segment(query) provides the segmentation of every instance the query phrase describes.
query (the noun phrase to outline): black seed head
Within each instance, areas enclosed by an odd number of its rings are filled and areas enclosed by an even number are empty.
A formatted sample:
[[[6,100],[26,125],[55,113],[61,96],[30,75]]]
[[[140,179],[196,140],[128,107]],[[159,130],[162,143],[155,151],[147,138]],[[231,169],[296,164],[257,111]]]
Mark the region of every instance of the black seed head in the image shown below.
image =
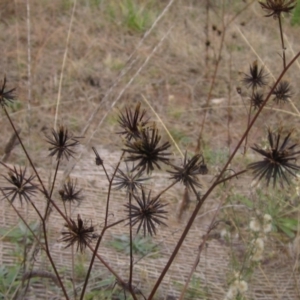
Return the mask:
[[[15,88],[12,89],[7,91],[5,90],[6,88],[6,76],[4,76],[3,82],[2,86],[0,90],[0,103],[3,107],[8,105],[8,102],[14,102],[12,101],[16,98],[15,97],[13,93],[15,90]]]
[[[128,155],[125,159],[125,161],[137,162],[137,164],[132,171],[139,169],[143,171],[146,170],[148,174],[153,171],[155,166],[160,170],[160,163],[169,164],[169,159],[167,156],[171,155],[171,153],[165,151],[171,146],[169,142],[166,142],[159,146],[161,136],[158,135],[158,130],[155,128],[145,128],[141,133],[140,137],[132,140],[127,140],[125,143],[125,148],[123,149]]]
[[[264,16],[267,17],[274,16],[272,17],[277,18],[283,13],[290,13],[295,7],[297,3],[297,1],[295,0],[266,0],[265,2],[261,1],[259,1],[260,6],[261,4],[262,9],[266,11],[268,13]]]
[[[285,81],[280,81],[274,90],[272,94],[275,95],[274,99],[273,99],[277,104],[282,103],[289,102],[287,101],[291,98],[292,94],[289,82]]]
[[[115,190],[126,189],[128,193],[130,193],[134,192],[138,189],[142,189],[143,182],[150,179],[149,177],[142,177],[143,173],[142,169],[138,171],[133,171],[129,169],[128,165],[126,163],[126,170],[125,172],[120,169],[117,170],[117,173],[114,179],[113,186],[115,186]],[[134,169],[134,166],[131,168]]]
[[[122,131],[116,133],[124,135],[127,140],[131,140],[132,138],[136,138],[140,137],[141,133],[146,126],[148,122],[148,119],[145,119],[146,110],[141,111],[140,109],[141,103],[140,105],[140,101],[136,106],[135,110],[133,111],[126,107],[125,110],[125,114],[121,113],[118,120],[119,124],[122,129]]]
[[[276,183],[278,180],[282,186],[284,181],[289,184],[288,175],[296,176],[295,172],[299,171],[300,167],[295,163],[298,155],[300,151],[294,151],[298,144],[293,144],[289,146],[291,132],[287,134],[282,143],[280,145],[281,133],[274,133],[269,130],[268,135],[269,148],[265,150],[258,146],[251,147],[253,150],[262,155],[264,159],[260,161],[252,163],[247,167],[253,171],[255,177],[260,181],[261,179],[265,178],[268,186],[271,180],[273,180],[273,186],[274,188]]]
[[[195,155],[190,159],[187,158],[187,153],[185,153],[184,161],[182,166],[177,166],[173,165],[174,171],[168,171],[172,176],[169,178],[178,182],[181,182],[189,189],[197,187],[201,187],[201,185],[198,180],[198,175],[202,174],[207,174],[208,170],[206,165],[204,162],[202,155],[198,154]]]
[[[263,67],[259,69],[257,62],[258,61],[253,61],[255,62],[251,65],[250,66],[250,74],[245,74],[244,79],[243,77],[242,82],[249,88],[256,89],[257,87],[261,87],[267,84],[267,80],[266,79],[268,75],[265,72]]]
[[[251,100],[251,105],[252,105],[254,109],[259,109],[263,103],[264,101],[264,94],[262,92],[254,91],[253,95],[251,97],[250,102]]]
[[[50,153],[49,156],[55,156],[56,154],[56,159],[59,160],[63,159],[65,157],[67,160],[75,154],[74,148],[79,144],[78,137],[75,137],[71,134],[69,134],[68,129],[64,128],[64,126],[60,126],[58,130],[56,132],[53,128],[52,131],[52,136],[48,137],[47,136],[47,141],[51,146],[49,149]]]
[[[5,187],[1,189],[4,196],[4,198],[8,198],[12,203],[14,201],[16,197],[19,197],[21,204],[23,199],[26,201],[30,201],[30,197],[34,195],[39,187],[37,185],[33,184],[33,181],[35,177],[34,175],[29,176],[31,177],[26,178],[26,167],[23,171],[20,167],[18,172],[15,166],[14,169],[8,173],[8,177],[7,177],[3,175],[4,178],[9,182],[11,186]]]
[[[139,232],[142,227],[144,235],[145,237],[147,233],[152,236],[156,234],[156,225],[167,225],[160,219],[166,219],[168,218],[164,215],[168,212],[163,209],[167,204],[161,204],[159,197],[151,198],[151,190],[147,196],[142,188],[142,192],[141,196],[133,194],[135,201],[136,199],[136,204],[126,204],[127,211],[129,215],[130,223],[131,221],[132,226],[138,224],[137,233]]]
[[[82,190],[80,189],[76,189],[77,181],[75,180],[68,180],[66,184],[65,183],[63,189],[59,191],[62,201],[67,202],[80,202],[83,198],[81,194]]]
[[[78,214],[77,218],[77,222],[70,218],[69,220],[69,224],[65,224],[64,226],[69,230],[67,231],[63,231],[62,233],[63,237],[60,241],[67,243],[68,244],[64,247],[66,248],[72,245],[78,244],[77,245],[77,251],[83,252],[87,245],[92,242],[92,240],[97,237],[94,233],[94,226],[90,225],[88,225],[88,222],[82,220],[79,214]]]

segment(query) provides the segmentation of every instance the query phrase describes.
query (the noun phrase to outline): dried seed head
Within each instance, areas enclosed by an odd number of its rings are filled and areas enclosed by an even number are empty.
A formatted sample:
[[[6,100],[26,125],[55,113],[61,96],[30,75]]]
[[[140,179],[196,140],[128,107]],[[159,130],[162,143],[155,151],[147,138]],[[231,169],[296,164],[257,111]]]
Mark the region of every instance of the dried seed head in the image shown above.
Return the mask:
[[[257,87],[261,87],[267,84],[267,80],[266,80],[268,75],[265,72],[263,67],[259,69],[257,62],[258,61],[254,61],[250,67],[250,74],[245,74],[244,79],[243,77],[242,82],[249,88],[256,89]]]
[[[82,190],[80,189],[76,189],[77,181],[75,180],[71,180],[69,179],[64,185],[62,190],[59,191],[62,201],[67,202],[79,202],[83,199],[82,194],[81,196]]]
[[[155,128],[145,128],[141,133],[140,137],[132,140],[127,140],[125,143],[125,148],[123,149],[128,155],[125,159],[125,161],[137,162],[137,164],[132,171],[139,169],[143,171],[146,170],[148,174],[153,171],[155,166],[160,170],[160,163],[169,164],[169,159],[167,156],[171,155],[171,153],[165,151],[171,146],[169,142],[166,142],[161,145],[159,145],[161,137],[158,133],[158,130]]]
[[[291,98],[292,94],[289,82],[285,81],[280,81],[274,90],[272,94],[275,95],[274,99],[273,99],[277,104],[286,102]]]
[[[260,180],[264,178],[267,180],[267,185],[269,185],[270,181],[273,180],[273,188],[278,180],[282,186],[284,181],[289,184],[288,175],[296,176],[295,172],[300,170],[300,166],[298,166],[295,162],[300,151],[294,151],[298,144],[293,144],[290,146],[288,146],[290,138],[291,132],[287,134],[280,146],[281,133],[274,133],[269,130],[268,134],[269,148],[266,150],[256,145],[251,148],[255,151],[263,156],[265,158],[261,161],[255,162],[248,165],[248,168],[252,170],[256,179]]]
[[[278,18],[283,13],[290,13],[295,7],[297,3],[297,1],[295,0],[266,0],[266,2],[260,1],[259,2],[263,10],[264,10],[268,13],[264,16],[267,17],[273,16],[274,18]]]
[[[60,241],[67,243],[68,244],[64,247],[66,248],[72,245],[77,244],[77,251],[83,252],[87,245],[92,242],[92,240],[97,237],[96,236],[94,232],[94,226],[90,225],[89,226],[87,221],[84,222],[81,218],[79,214],[78,214],[77,218],[77,222],[70,218],[69,221],[69,225],[68,223],[64,225],[68,230],[69,231],[63,231],[62,233],[63,237]]]
[[[129,215],[129,218],[132,225],[138,224],[137,233],[139,232],[142,227],[144,235],[144,237],[147,233],[151,235],[156,234],[156,225],[167,225],[160,219],[166,219],[168,218],[164,215],[168,212],[163,209],[167,204],[161,204],[159,197],[151,198],[151,192],[150,190],[147,196],[143,188],[141,196],[133,194],[135,201],[136,199],[136,204],[126,204],[125,206]]]
[[[38,188],[38,186],[32,183],[35,177],[36,176],[32,175],[28,178],[25,177],[26,173],[26,167],[23,171],[20,167],[18,172],[15,166],[14,169],[8,173],[8,177],[7,177],[3,175],[3,176],[11,185],[12,186],[4,187],[1,189],[4,196],[4,198],[8,198],[12,203],[14,201],[16,197],[19,197],[21,204],[23,199],[26,201],[30,201],[31,196],[33,196],[36,192]]]
[[[126,107],[125,110],[125,114],[121,113],[118,120],[119,124],[122,129],[122,131],[116,133],[124,135],[127,140],[131,140],[132,138],[136,138],[140,137],[141,133],[146,126],[148,122],[148,119],[145,119],[146,110],[140,111],[140,109],[141,103],[139,102],[136,106],[135,110],[133,111]]]
[[[133,168],[134,170],[134,165],[131,170],[129,168],[127,163],[126,166],[126,170],[125,172],[120,169],[117,170],[117,173],[114,179],[113,186],[115,186],[116,191],[117,190],[125,188],[129,194],[130,193],[134,192],[138,189],[141,189],[144,181],[151,179],[148,177],[142,177],[143,173],[144,173],[143,170],[136,171],[132,171]]]
[[[46,136],[47,138],[46,142],[47,141],[51,146],[49,149],[50,153],[49,156],[55,156],[56,154],[56,159],[59,160],[63,159],[64,157],[68,160],[70,157],[74,157],[75,152],[74,149],[79,143],[78,138],[79,140],[79,137],[75,137],[67,131],[69,130],[63,127],[65,126],[60,126],[58,130],[56,132],[53,128],[52,131],[52,136]]]
[[[10,102],[14,102],[12,101],[16,98],[15,97],[13,93],[15,90],[15,88],[12,89],[8,91],[5,90],[6,86],[6,76],[4,76],[3,82],[2,86],[0,90],[0,104],[3,106],[1,107],[8,106],[9,101]]]
[[[252,105],[254,109],[259,109],[262,105],[264,101],[264,94],[262,92],[254,91],[253,95],[251,97],[250,102],[251,100],[251,105]]]
[[[201,154],[197,154],[195,155],[190,159],[187,158],[187,153],[185,153],[184,161],[182,166],[177,166],[173,165],[174,171],[167,171],[172,175],[170,178],[178,182],[182,182],[188,189],[192,189],[197,187],[201,187],[201,184],[200,184],[197,176],[207,174],[208,170],[206,165]]]

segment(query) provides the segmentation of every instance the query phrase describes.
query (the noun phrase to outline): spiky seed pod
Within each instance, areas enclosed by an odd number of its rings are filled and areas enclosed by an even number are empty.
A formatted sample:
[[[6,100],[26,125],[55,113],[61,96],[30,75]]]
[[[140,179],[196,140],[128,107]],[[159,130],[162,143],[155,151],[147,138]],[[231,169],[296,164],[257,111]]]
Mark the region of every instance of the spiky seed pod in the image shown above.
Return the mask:
[[[140,110],[141,103],[139,102],[136,106],[135,110],[133,111],[126,107],[125,110],[125,114],[123,113],[120,114],[118,122],[119,124],[122,129],[122,131],[116,133],[124,135],[127,140],[131,140],[132,138],[136,138],[140,137],[141,133],[146,126],[148,122],[149,119],[145,119],[146,110]]]
[[[6,89],[6,76],[4,76],[3,82],[2,86],[0,90],[0,103],[2,107],[7,106],[10,101],[12,103],[15,98],[15,97],[13,93],[15,90],[15,88],[12,89],[8,91],[4,90]]]
[[[295,172],[299,171],[300,167],[295,162],[300,151],[295,151],[297,144],[288,145],[290,140],[291,132],[287,134],[280,146],[281,133],[274,133],[269,130],[268,135],[269,148],[265,150],[257,145],[251,148],[255,151],[263,156],[265,158],[261,161],[255,162],[248,165],[248,168],[253,171],[255,178],[259,181],[264,178],[267,182],[267,187],[272,179],[273,181],[273,187],[275,187],[276,182],[279,181],[283,186],[283,182],[289,183],[288,175],[296,176]]]
[[[137,162],[137,164],[132,171],[137,170],[146,170],[148,174],[153,171],[155,166],[160,170],[160,163],[169,164],[169,159],[167,156],[171,155],[171,153],[165,151],[171,146],[168,141],[159,146],[159,144],[161,139],[156,128],[145,128],[141,133],[140,137],[136,139],[130,140],[125,141],[125,149],[121,149],[129,154],[125,159],[125,161]]]
[[[60,126],[58,130],[56,132],[53,128],[52,131],[52,136],[46,136],[46,140],[51,146],[49,149],[50,153],[49,156],[56,156],[56,159],[59,160],[63,159],[65,157],[68,161],[70,157],[74,157],[75,151],[73,150],[79,143],[78,138],[79,140],[79,137],[75,137],[67,131],[69,130],[63,127],[65,126]]]
[[[263,92],[255,91],[254,92],[250,99],[251,103],[251,105],[252,105],[254,109],[259,109],[263,103],[264,101],[264,96]]]
[[[290,99],[292,95],[291,88],[289,82],[285,81],[280,81],[274,90],[272,94],[275,95],[274,99],[273,99],[277,104],[286,102]]]
[[[82,193],[82,189],[76,189],[77,183],[77,181],[75,180],[68,180],[67,183],[64,184],[63,189],[59,191],[59,193],[63,202],[80,202],[83,198],[81,194]]]
[[[137,233],[139,232],[142,227],[144,236],[148,233],[151,236],[156,234],[156,225],[167,225],[161,220],[168,218],[164,215],[168,213],[163,208],[168,204],[162,204],[158,196],[151,199],[151,192],[150,190],[147,196],[143,188],[142,191],[141,196],[137,195],[138,194],[133,194],[134,199],[136,200],[136,204],[126,204],[125,206],[129,215],[130,223],[131,221],[132,226],[138,224]]]
[[[118,190],[122,189],[126,189],[128,193],[133,192],[134,192],[138,189],[142,189],[143,182],[150,179],[149,177],[142,177],[143,173],[143,170],[138,170],[140,171],[135,172],[129,169],[128,164],[126,164],[126,170],[125,172],[120,169],[117,170],[117,173],[114,179],[113,186],[115,186],[115,189]],[[134,167],[133,165],[132,170]]]
[[[77,218],[77,222],[70,218],[69,221],[70,225],[68,223],[64,225],[68,230],[69,231],[63,231],[62,233],[63,237],[60,241],[67,243],[68,244],[64,247],[66,248],[71,246],[77,244],[77,251],[83,252],[87,245],[92,242],[93,239],[97,237],[97,236],[94,232],[94,226],[90,225],[89,226],[87,221],[84,222],[81,218],[79,214],[78,214]]]
[[[25,201],[30,201],[30,199],[36,192],[38,188],[38,186],[32,183],[35,177],[36,176],[32,175],[30,177],[26,178],[26,168],[23,169],[23,171],[20,167],[18,172],[15,166],[14,169],[8,173],[8,177],[7,177],[3,175],[3,177],[12,185],[10,186],[1,188],[2,191],[4,195],[4,198],[8,198],[12,203],[14,201],[16,197],[19,197],[20,202],[22,203],[23,198]]]
[[[297,1],[295,0],[266,0],[266,2],[260,1],[259,2],[259,3],[264,11],[265,10],[267,13],[265,16],[265,17],[269,17],[274,16],[272,17],[277,18],[283,13],[290,13],[295,7],[297,3]]]
[[[190,160],[187,156],[187,153],[185,153],[183,164],[182,166],[177,166],[173,165],[174,171],[168,171],[171,175],[171,179],[176,181],[178,182],[182,182],[188,189],[192,189],[197,187],[201,187],[201,185],[197,176],[207,174],[208,171],[205,163],[201,154],[197,154],[193,156]]]
[[[245,75],[242,81],[248,88],[256,89],[257,87],[261,87],[267,84],[267,79],[268,75],[265,72],[263,67],[259,69],[257,62],[258,61],[254,61],[250,66],[250,70],[249,74],[243,74]]]

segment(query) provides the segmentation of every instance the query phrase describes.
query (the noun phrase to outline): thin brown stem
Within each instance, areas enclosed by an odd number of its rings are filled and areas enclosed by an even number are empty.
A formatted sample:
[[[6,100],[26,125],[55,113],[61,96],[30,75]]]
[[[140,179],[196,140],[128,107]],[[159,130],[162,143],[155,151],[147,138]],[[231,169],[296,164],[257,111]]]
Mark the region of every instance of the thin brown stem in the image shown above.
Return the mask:
[[[130,245],[130,262],[129,279],[129,290],[134,299],[134,300],[138,300],[137,299],[132,286],[133,268],[133,239],[132,230],[131,213],[131,209],[132,195],[133,191],[131,189],[131,191],[129,194],[129,227]]]
[[[72,276],[72,281],[74,296],[75,300],[77,299],[76,294],[77,296],[75,285],[75,257],[74,252],[75,254],[74,248],[74,244],[72,244],[71,247],[71,260]],[[69,216],[71,219],[71,201],[69,201]],[[65,204],[65,200],[64,203],[64,207],[66,208]]]
[[[57,162],[55,171],[54,176],[52,183],[51,190],[49,196],[49,198],[51,198],[53,193],[55,183],[57,174],[58,173],[58,169],[60,164],[60,160],[57,161]],[[47,199],[47,203],[45,211],[44,218],[45,222],[49,217],[51,212],[50,204],[50,200],[48,199]]]
[[[229,70],[229,76],[228,95],[228,99],[227,118],[227,137],[228,153],[230,154],[231,141],[231,137],[230,126],[232,118],[231,97],[232,87],[232,54],[230,50]]]
[[[46,253],[54,271],[58,281],[59,281],[60,285],[61,288],[65,297],[65,299],[69,299],[68,295],[62,281],[55,264],[50,253],[48,241],[47,235],[46,224],[44,221],[42,221],[44,237],[46,249]]]
[[[125,154],[124,150],[123,152],[118,163],[110,180],[109,179],[109,184],[108,188],[106,206],[106,210],[105,217],[104,226],[100,235],[97,241],[97,243],[94,251],[89,266],[85,279],[84,285],[81,293],[80,300],[84,300],[83,299],[88,282],[89,278],[94,262],[98,250],[104,234],[108,227],[107,227],[109,211],[109,204],[112,186],[113,181],[118,169],[121,162]]]
[[[181,294],[179,300],[183,300],[184,298],[184,296],[188,287],[193,274],[195,272],[196,268],[200,261],[200,259],[201,253],[209,237],[209,235],[210,231],[214,228],[209,228],[208,232],[207,232],[203,238],[203,240],[201,243],[198,248],[198,252],[191,270],[189,274],[185,284],[181,292]]]
[[[250,123],[251,117],[252,107],[252,103],[251,99],[253,98],[254,93],[254,89],[252,89],[252,94],[250,100],[250,105],[248,113],[247,122],[247,127],[246,127],[247,129]],[[248,133],[245,138],[244,152],[244,156],[245,155],[247,151],[248,139]]]
[[[206,41],[205,54],[205,61],[206,73],[208,69],[209,51],[210,44],[209,33],[209,16],[210,0],[206,0],[206,13],[205,30]]]
[[[286,63],[285,48],[284,40],[283,35],[282,23],[281,18],[281,16],[280,13],[278,17],[279,27],[281,40],[282,50],[283,67],[284,70],[286,67]]]
[[[217,182],[215,183],[218,185],[227,181],[233,178],[236,178],[240,175],[247,172],[248,170],[246,169],[244,170],[243,170],[233,174],[234,175],[229,176],[225,178],[221,179]]]
[[[156,197],[157,198],[161,197],[162,193],[163,194],[172,187],[179,182],[177,181],[175,181],[172,183],[159,193]]]

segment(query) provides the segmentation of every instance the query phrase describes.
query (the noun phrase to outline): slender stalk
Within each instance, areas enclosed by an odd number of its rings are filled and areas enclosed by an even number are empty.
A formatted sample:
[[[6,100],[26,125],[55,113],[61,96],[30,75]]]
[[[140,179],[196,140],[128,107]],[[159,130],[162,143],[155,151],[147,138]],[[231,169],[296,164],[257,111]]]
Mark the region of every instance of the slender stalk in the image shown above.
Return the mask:
[[[133,239],[132,230],[131,213],[131,208],[132,196],[133,190],[131,190],[131,191],[129,194],[129,226],[130,244],[130,264],[129,281],[129,290],[134,299],[135,300],[137,300],[136,296],[132,287],[133,268]]]
[[[233,174],[233,175],[227,177],[223,179],[221,179],[215,183],[218,185],[227,181],[233,178],[236,178],[240,175],[247,172],[249,170],[245,169],[243,170],[238,172]]]
[[[99,237],[94,251],[89,266],[86,276],[83,288],[81,293],[80,300],[84,300],[83,299],[88,282],[89,277],[94,263],[95,258],[101,242],[103,236],[108,227],[107,227],[109,211],[109,204],[112,186],[113,181],[123,157],[125,154],[124,150],[123,152],[118,163],[110,180],[109,179],[109,183],[107,195],[106,208],[105,219],[104,226],[101,233]],[[122,279],[121,282],[123,282]]]
[[[278,18],[279,26],[281,41],[283,56],[282,55],[283,61],[283,69],[286,68],[286,63],[285,48],[284,40],[283,35],[282,23],[281,19],[281,15],[279,14]]]
[[[230,126],[232,118],[231,98],[232,86],[232,53],[230,50],[229,68],[229,76],[228,95],[228,99],[227,118],[227,136],[228,152],[230,155],[231,143],[231,137]]]
[[[205,29],[204,28],[206,40],[205,55],[205,62],[206,74],[208,70],[209,52],[210,43],[209,36],[209,16],[210,0],[206,0],[206,8],[205,6],[206,12]]]
[[[50,193],[49,197],[50,196],[51,199],[53,192],[56,179],[60,163],[60,158],[57,162],[56,168],[53,180],[51,189]]]
[[[74,295],[75,300],[76,300],[77,297],[75,296],[77,295],[75,285],[75,263],[74,248],[74,244],[72,244],[71,247],[71,260],[72,276],[72,283],[73,287]],[[71,218],[71,202],[69,202],[69,215]],[[65,208],[66,207],[65,205],[65,201],[64,204]]]
[[[55,183],[60,163],[60,158],[57,162],[56,168],[55,170],[54,177],[52,183],[51,192],[50,190],[49,198],[51,198],[53,193]],[[51,211],[50,205],[50,201],[51,200],[47,199],[47,205],[45,210],[44,219],[46,221],[50,215]],[[66,215],[67,217],[67,214]]]
[[[247,123],[247,129],[250,123],[251,117],[252,107],[252,103],[251,99],[253,98],[254,92],[254,87],[252,90],[252,93],[250,101],[250,105],[248,114]],[[245,138],[244,151],[244,155],[245,155],[247,151],[248,139],[248,133]]]
[[[284,75],[293,63],[297,60],[300,55],[300,51],[291,61],[287,66],[281,73],[277,80],[268,94],[265,100],[261,106],[256,113],[249,125],[249,126],[244,133],[238,144],[223,168],[211,186],[208,190],[198,202],[196,207],[191,216],[182,234],[165,267],[161,273],[154,286],[147,300],[152,300],[157,290],[165,275],[170,267],[178,252],[190,229],[200,209],[207,198],[212,192],[219,183],[223,175],[227,169],[229,165],[235,156],[238,150],[256,121],[262,110],[266,104],[269,100],[274,90]]]
[[[163,194],[172,187],[179,182],[177,181],[175,181],[173,182],[158,194],[156,197],[157,198],[161,197],[162,193]]]
[[[201,253],[208,239],[210,231],[214,228],[209,228],[208,232],[204,236],[202,241],[198,248],[198,252],[191,270],[189,274],[185,284],[181,292],[179,300],[183,300],[184,298],[184,296],[188,287],[193,274],[195,272],[196,268],[200,261],[200,259]]]
[[[26,10],[27,14],[26,18],[27,28],[27,77],[28,75],[27,84],[28,88],[27,111],[27,121],[29,133],[30,133],[31,127],[31,110],[32,90],[32,81],[31,62],[31,24],[30,5],[30,1],[26,0]]]
[[[209,91],[206,100],[205,107],[208,107],[210,103],[212,92],[215,85],[216,78],[219,67],[219,66],[221,59],[221,53],[223,48],[225,36],[225,30],[223,30],[222,33],[221,40],[221,44],[219,49],[218,56],[213,73]],[[206,121],[207,115],[208,113],[206,109],[204,115],[202,122],[200,126],[200,130],[197,141],[196,153],[200,153],[201,151],[201,142],[204,128]]]

